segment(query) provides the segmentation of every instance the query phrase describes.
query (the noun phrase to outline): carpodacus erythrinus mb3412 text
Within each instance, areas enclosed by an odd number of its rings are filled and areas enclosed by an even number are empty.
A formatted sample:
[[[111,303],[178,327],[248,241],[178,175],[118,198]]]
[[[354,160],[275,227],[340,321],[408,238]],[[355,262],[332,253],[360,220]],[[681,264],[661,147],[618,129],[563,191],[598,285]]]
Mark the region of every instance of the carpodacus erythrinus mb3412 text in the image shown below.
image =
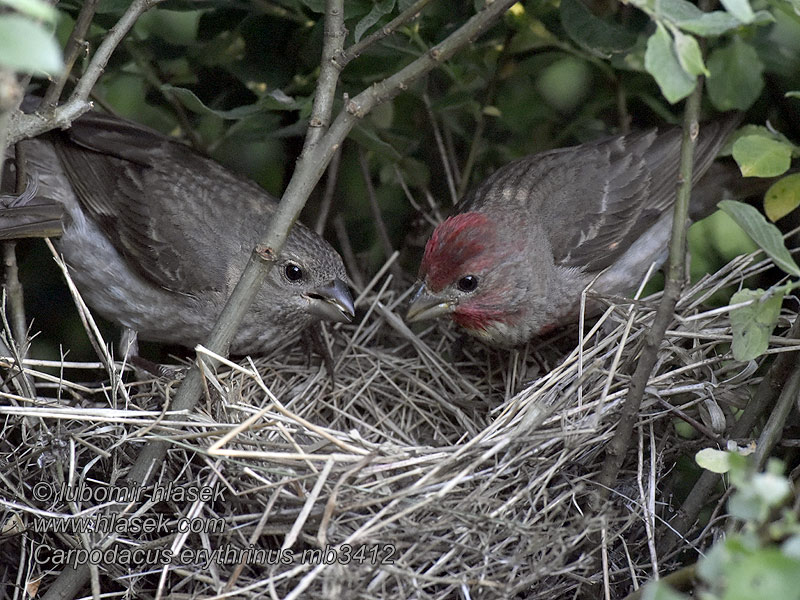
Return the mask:
[[[28,205],[54,201],[64,207],[63,233],[57,246],[85,300],[102,315],[138,333],[142,339],[191,346],[204,342],[255,246],[274,214],[277,201],[257,186],[171,138],[122,119],[91,112],[76,120],[70,129],[25,142],[28,172],[38,183],[38,192]],[[350,321],[354,312],[341,257],[324,239],[298,223],[293,226],[277,263],[269,274],[234,339],[231,350],[236,354],[259,352],[317,320]]]
[[[437,226],[427,244],[419,272],[420,286],[406,316],[409,321],[448,316],[469,333],[493,345],[514,346],[555,327],[577,319],[581,291],[595,279],[592,289],[602,294],[626,294],[639,284],[651,264],[665,259],[679,170],[681,129],[675,128],[618,136],[576,146],[539,153],[504,166],[475,188],[459,203],[456,214]],[[694,156],[692,208],[703,217],[722,199],[724,185],[739,177],[732,165],[711,164],[739,119],[733,117],[701,125]]]

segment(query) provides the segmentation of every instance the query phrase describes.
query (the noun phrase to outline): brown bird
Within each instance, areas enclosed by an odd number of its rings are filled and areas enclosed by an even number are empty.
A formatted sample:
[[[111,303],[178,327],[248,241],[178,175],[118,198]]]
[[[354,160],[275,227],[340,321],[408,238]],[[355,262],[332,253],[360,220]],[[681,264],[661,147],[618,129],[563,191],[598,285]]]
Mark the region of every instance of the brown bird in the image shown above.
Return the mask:
[[[679,170],[681,129],[675,128],[617,136],[572,147],[542,152],[505,165],[469,193],[457,206],[457,212],[438,226],[427,243],[419,272],[420,286],[407,312],[408,322],[447,316],[469,333],[493,345],[514,346],[577,319],[581,292],[594,279],[593,290],[602,294],[625,294],[639,284],[652,263],[665,260]],[[741,177],[732,165],[711,164],[739,120],[735,116],[702,125],[694,155],[692,208],[703,217],[723,198],[724,186]]]
[[[63,233],[57,245],[75,282],[88,304],[108,319],[138,333],[141,339],[190,346],[204,342],[255,246],[274,214],[277,201],[255,184],[240,177],[178,141],[126,120],[91,111],[74,122],[69,130],[54,132],[26,142],[27,171],[39,183],[35,199],[16,200],[17,208],[43,212],[54,206],[64,208]],[[354,311],[342,259],[328,243],[298,222],[293,226],[278,262],[266,279],[230,348],[236,354],[260,352],[320,319],[344,322],[352,320]],[[0,224],[10,225],[0,210]],[[20,228],[35,228],[36,224],[28,222]],[[17,228],[3,238],[21,234]]]

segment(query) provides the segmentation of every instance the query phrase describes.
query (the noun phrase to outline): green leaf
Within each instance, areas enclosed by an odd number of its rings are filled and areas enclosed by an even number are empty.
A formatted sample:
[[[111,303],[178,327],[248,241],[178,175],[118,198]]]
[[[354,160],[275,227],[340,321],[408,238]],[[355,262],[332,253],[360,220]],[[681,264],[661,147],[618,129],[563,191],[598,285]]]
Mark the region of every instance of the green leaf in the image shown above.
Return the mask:
[[[562,24],[569,37],[579,45],[597,55],[605,57],[628,50],[636,43],[637,36],[630,31],[618,25],[599,18],[593,14],[581,0],[561,0],[559,10]]]
[[[794,173],[783,178],[771,185],[767,191],[764,198],[764,206],[766,214],[771,221],[775,222],[795,210],[800,204],[800,173]]]
[[[753,487],[757,496],[763,500],[770,507],[775,507],[780,505],[788,498],[791,493],[791,486],[787,478],[781,475],[777,475],[773,473],[766,472],[764,473],[758,473],[753,476]]]
[[[725,600],[779,599],[784,600],[800,600],[800,560],[795,559],[782,555],[778,548],[763,548],[740,561],[730,564],[726,570],[727,580]]]
[[[163,84],[160,89],[173,95],[181,102],[185,108],[197,114],[213,115],[226,120],[239,120],[264,111],[263,107],[258,103],[250,105],[241,106],[228,110],[218,110],[212,109],[204,104],[191,90],[166,84]]]
[[[790,537],[784,541],[781,545],[781,551],[786,555],[790,557],[795,559],[800,560],[800,534],[797,534]]]
[[[765,218],[758,210],[751,206],[737,201],[725,200],[718,204],[718,207],[728,214],[775,263],[780,268],[785,272],[796,277],[800,277],[800,270],[784,244],[782,235],[776,226],[767,222]]]
[[[778,132],[771,130],[764,126],[752,124],[746,124],[739,128],[728,138],[723,146],[719,151],[718,156],[731,156],[734,143],[739,139],[748,135],[757,135],[779,141],[794,148],[792,142],[784,135]]]
[[[725,473],[730,470],[730,463],[729,459],[730,453],[720,450],[712,448],[704,448],[696,453],[695,460],[699,466],[709,471],[716,473]]]
[[[696,78],[685,71],[681,65],[674,50],[672,39],[665,27],[658,22],[656,31],[649,37],[645,54],[645,68],[656,80],[665,98],[672,104],[686,97],[691,93],[695,86]]]
[[[770,337],[777,322],[783,298],[783,293],[777,293],[764,300],[765,291],[760,289],[755,290],[743,289],[734,294],[731,298],[731,303],[735,304],[752,300],[750,305],[738,308],[731,312],[730,318],[733,337],[732,350],[735,359],[741,361],[749,361],[761,355],[767,350]]]
[[[41,0],[0,0],[0,4],[10,7],[20,13],[36,20],[44,21],[50,24],[55,24],[58,12],[49,4]]]
[[[729,514],[734,517],[744,521],[758,521],[763,519],[766,511],[763,503],[758,497],[751,493],[746,493],[737,490],[731,497],[727,506]]]
[[[715,107],[720,111],[737,110],[746,110],[758,99],[764,86],[763,73],[764,67],[754,48],[736,36],[731,43],[723,47],[715,49],[708,58],[707,64],[710,75],[707,80],[708,95]]]
[[[725,565],[730,562],[732,554],[730,549],[725,541],[720,541],[712,546],[698,562],[697,567],[697,574],[699,578],[708,583],[714,583],[723,580]]]
[[[723,11],[715,11],[708,13],[702,11],[696,6],[686,0],[655,0],[655,15],[669,22],[684,30],[702,36],[712,36],[719,35],[741,26],[741,22],[732,15]]]
[[[641,596],[642,600],[688,600],[689,597],[676,591],[667,584],[661,581],[651,581],[643,588]]]
[[[368,30],[384,16],[390,13],[394,10],[395,0],[378,0],[374,5],[368,14],[359,21],[355,28],[354,35],[356,43],[360,40],[364,33]]]
[[[783,174],[790,168],[791,162],[792,146],[772,138],[756,134],[743,136],[736,140],[733,146],[733,156],[739,166],[743,176],[748,177],[774,177]]]
[[[675,32],[675,49],[680,64],[685,71],[691,75],[704,75],[708,76],[709,72],[704,64],[701,50],[699,45],[694,36],[681,33],[678,29]]]
[[[753,22],[755,18],[755,15],[748,1],[749,0],[721,0],[722,4],[728,12],[734,16],[743,23],[748,24]]]
[[[63,66],[61,52],[53,34],[49,32],[41,25],[25,17],[14,14],[0,15],[0,65],[18,72],[31,73],[39,71],[52,75],[60,72]]]
[[[785,97],[790,98],[796,98],[800,99],[800,91],[790,91],[785,93]]]

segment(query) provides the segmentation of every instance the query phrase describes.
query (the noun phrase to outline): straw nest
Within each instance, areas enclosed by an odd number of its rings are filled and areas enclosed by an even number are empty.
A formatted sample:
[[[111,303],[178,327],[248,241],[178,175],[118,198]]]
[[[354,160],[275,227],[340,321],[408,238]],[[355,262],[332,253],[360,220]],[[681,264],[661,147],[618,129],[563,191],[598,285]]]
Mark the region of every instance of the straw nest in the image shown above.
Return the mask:
[[[398,316],[407,298],[381,274],[357,300],[364,317],[355,325],[333,327],[322,333],[336,367],[333,383],[319,356],[301,344],[289,344],[262,358],[206,370],[206,395],[192,414],[177,414],[168,408],[178,382],[121,374],[119,362],[101,387],[77,383],[103,364],[67,364],[54,376],[32,359],[25,370],[37,380],[39,397],[33,402],[8,390],[3,394],[2,481],[0,580],[33,591],[50,589],[70,550],[95,548],[112,526],[98,521],[85,532],[54,531],[54,524],[111,514],[99,499],[68,501],[57,496],[59,486],[117,489],[142,448],[155,440],[169,440],[169,453],[152,478],[153,485],[213,492],[216,498],[154,497],[152,485],[135,504],[116,506],[117,516],[161,518],[159,531],[138,533],[132,518],[116,532],[116,553],[99,567],[100,592],[129,591],[131,597],[344,598],[573,598],[582,591],[598,597],[606,586],[612,597],[621,597],[670,565],[680,548],[707,546],[719,520],[666,554],[663,531],[674,510],[674,468],[679,458],[721,441],[734,411],[745,403],[759,365],[732,360],[728,310],[705,307],[709,295],[771,266],[744,256],[684,292],[648,386],[633,441],[610,501],[599,511],[591,509],[597,475],[658,297],[627,304],[611,304],[598,323],[587,321],[582,331],[517,352],[496,352],[464,339],[444,324],[413,334]],[[142,564],[142,557],[120,555],[121,549],[159,551],[167,564]],[[793,348],[786,339],[773,337],[770,353]],[[675,433],[679,420],[693,422],[694,435]],[[98,556],[71,554],[71,560],[96,562]],[[180,532],[185,523],[208,531]]]

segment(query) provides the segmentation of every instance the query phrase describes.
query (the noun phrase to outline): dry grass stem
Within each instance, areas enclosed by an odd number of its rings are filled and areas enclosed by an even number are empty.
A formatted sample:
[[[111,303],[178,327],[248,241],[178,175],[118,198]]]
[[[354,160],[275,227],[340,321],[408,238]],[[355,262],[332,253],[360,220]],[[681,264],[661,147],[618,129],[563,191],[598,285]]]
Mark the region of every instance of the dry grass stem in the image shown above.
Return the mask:
[[[166,564],[99,564],[97,588],[104,594],[128,590],[134,597],[287,598],[575,598],[582,590],[601,589],[607,598],[622,597],[648,579],[673,569],[675,553],[660,545],[658,532],[673,516],[670,470],[679,457],[728,439],[734,412],[745,405],[759,365],[738,363],[730,355],[729,309],[710,309],[698,301],[770,267],[769,262],[743,257],[684,291],[645,392],[637,426],[638,442],[629,447],[620,477],[602,514],[590,512],[604,446],[610,441],[658,296],[608,307],[597,324],[587,320],[588,331],[530,345],[525,352],[496,352],[464,339],[448,324],[412,331],[400,317],[408,290],[398,290],[388,270],[395,254],[358,296],[366,315],[359,323],[328,328],[323,338],[336,359],[336,380],[332,386],[319,358],[293,340],[254,360],[228,361],[198,346],[198,357],[213,356],[220,365],[204,374],[208,397],[193,414],[169,409],[176,381],[142,380],[116,362],[85,312],[84,321],[98,351],[99,363],[23,360],[24,373],[37,381],[38,397],[29,400],[3,387],[0,414],[3,423],[0,513],[0,573],[24,586],[42,578],[46,586],[60,570],[54,551],[95,547],[170,550],[174,558]],[[101,516],[113,500],[42,499],[41,489],[119,490],[142,447],[155,440],[169,440],[170,450],[154,477],[156,487],[214,489],[213,498],[156,499],[151,488],[118,515],[161,518],[165,528],[148,534],[93,529],[53,531],[53,524]],[[800,342],[780,336],[795,316],[786,312],[770,344],[770,354],[798,350]],[[693,540],[706,545],[725,521],[718,519]],[[91,369],[105,372],[106,384],[86,384]],[[695,435],[676,434],[678,423],[698,424]],[[178,531],[184,522],[205,524],[205,531]],[[8,374],[18,367],[6,356],[0,363]],[[591,559],[600,543],[601,564]]]

